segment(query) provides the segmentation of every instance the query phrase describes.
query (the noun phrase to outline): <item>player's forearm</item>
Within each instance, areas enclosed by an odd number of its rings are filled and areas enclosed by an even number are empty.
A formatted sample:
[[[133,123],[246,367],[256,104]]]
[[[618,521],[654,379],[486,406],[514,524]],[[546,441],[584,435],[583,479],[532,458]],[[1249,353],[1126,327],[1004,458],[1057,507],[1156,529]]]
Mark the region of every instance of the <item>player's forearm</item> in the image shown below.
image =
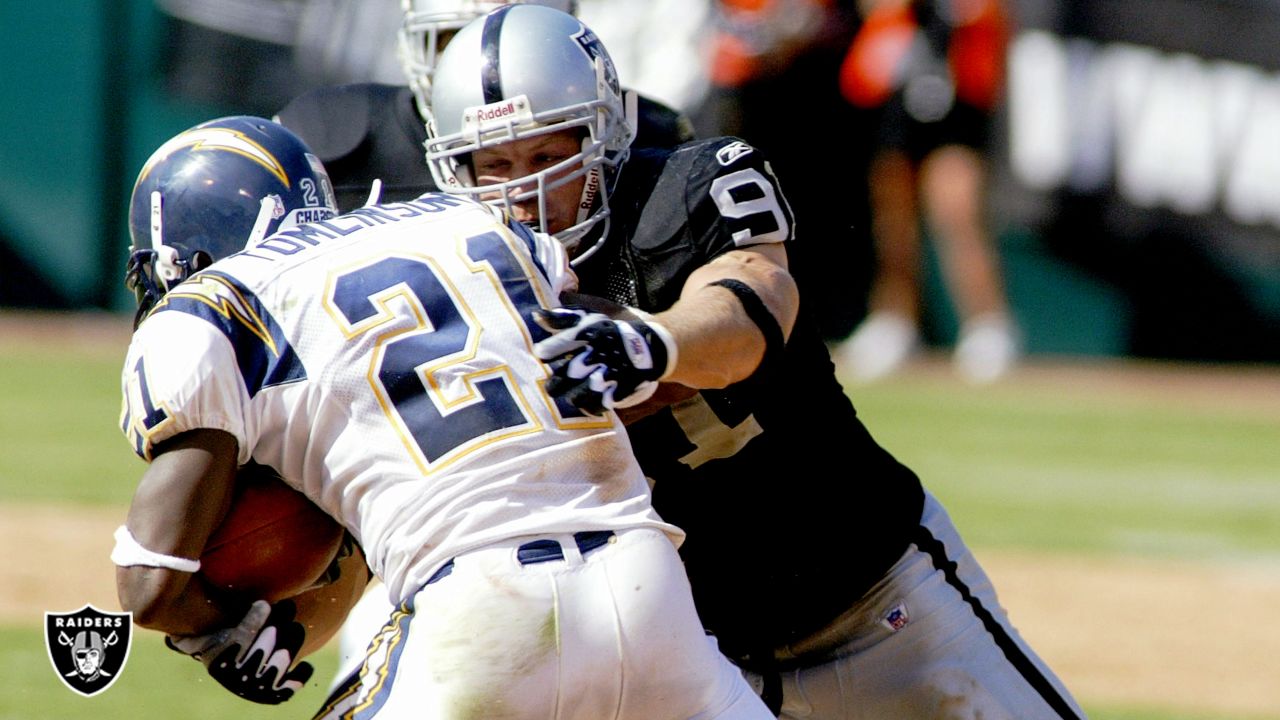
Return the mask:
[[[206,633],[234,622],[245,611],[240,607],[227,607],[224,599],[212,595],[194,574],[154,567],[132,566],[117,568],[117,590],[122,609],[133,613],[133,620],[140,626],[174,635],[192,635]]]
[[[710,288],[682,300],[666,312],[655,316],[655,320],[670,332],[677,350],[676,365],[664,380],[695,388],[722,388],[750,376],[763,358],[765,345],[762,335],[752,322],[741,311],[736,299],[726,291]]]
[[[244,607],[227,607],[229,600],[216,597],[195,571],[205,542],[230,505],[236,465],[236,439],[218,430],[193,430],[177,436],[159,447],[139,482],[123,529],[117,533],[112,559],[117,566],[117,592],[123,608],[134,613],[134,621],[141,626],[181,635],[206,632],[239,619],[244,613]]]
[[[712,283],[727,279],[742,282],[758,297],[785,337],[789,336],[798,310],[799,298],[795,282],[787,270],[785,256],[781,247],[767,247],[760,251],[733,251],[700,268],[690,276],[677,303],[654,318],[671,333],[678,350],[676,364],[666,381],[697,388],[721,388],[748,378],[759,366],[766,352],[765,333],[748,312],[740,298],[728,289]]]

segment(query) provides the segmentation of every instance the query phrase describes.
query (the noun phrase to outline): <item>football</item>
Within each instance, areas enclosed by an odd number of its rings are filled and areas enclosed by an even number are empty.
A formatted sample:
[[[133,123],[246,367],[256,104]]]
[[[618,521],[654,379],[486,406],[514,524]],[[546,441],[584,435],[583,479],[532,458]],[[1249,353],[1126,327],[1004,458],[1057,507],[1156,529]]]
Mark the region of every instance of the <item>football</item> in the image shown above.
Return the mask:
[[[271,468],[248,464],[239,470],[231,505],[226,516],[210,537],[200,558],[200,573],[215,587],[248,599],[265,599],[271,602],[294,596],[314,585],[336,555],[344,535],[342,526],[302,494],[289,486]]]

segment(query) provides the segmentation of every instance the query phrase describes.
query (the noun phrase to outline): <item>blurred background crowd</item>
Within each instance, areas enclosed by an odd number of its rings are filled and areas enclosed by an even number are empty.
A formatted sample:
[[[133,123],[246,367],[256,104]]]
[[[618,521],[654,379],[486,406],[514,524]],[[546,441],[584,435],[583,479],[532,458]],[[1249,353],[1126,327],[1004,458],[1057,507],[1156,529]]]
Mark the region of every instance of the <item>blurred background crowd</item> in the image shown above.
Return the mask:
[[[1280,4],[1259,0],[581,0],[580,16],[609,47],[625,85],[688,113],[699,135],[736,134],[767,152],[797,216],[798,274],[834,351],[858,380],[881,378],[920,350],[947,349],[964,378],[987,383],[1030,355],[1092,355],[1260,363],[1280,362],[1280,62]],[[199,121],[231,113],[270,116],[310,87],[355,81],[405,82],[395,51],[401,0],[89,0],[0,7],[11,40],[0,51],[0,90],[0,306],[125,312],[133,306],[121,283],[128,242],[124,212],[137,169],[159,142]]]

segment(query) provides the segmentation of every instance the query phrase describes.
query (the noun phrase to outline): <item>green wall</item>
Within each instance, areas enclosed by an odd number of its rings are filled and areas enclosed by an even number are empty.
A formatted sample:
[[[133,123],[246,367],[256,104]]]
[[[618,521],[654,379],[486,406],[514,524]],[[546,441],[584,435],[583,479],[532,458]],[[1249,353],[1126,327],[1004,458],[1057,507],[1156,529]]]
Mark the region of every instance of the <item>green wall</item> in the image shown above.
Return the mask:
[[[132,304],[121,283],[129,239],[124,212],[137,169],[156,146],[181,129],[223,112],[219,108],[181,103],[164,95],[158,63],[163,19],[150,0],[64,0],[52,3],[0,3],[0,27],[7,28],[7,41],[0,45],[0,167],[0,241],[7,245],[9,261],[39,274],[52,297],[23,299],[23,304],[124,309]],[[0,283],[20,271],[0,272]]]

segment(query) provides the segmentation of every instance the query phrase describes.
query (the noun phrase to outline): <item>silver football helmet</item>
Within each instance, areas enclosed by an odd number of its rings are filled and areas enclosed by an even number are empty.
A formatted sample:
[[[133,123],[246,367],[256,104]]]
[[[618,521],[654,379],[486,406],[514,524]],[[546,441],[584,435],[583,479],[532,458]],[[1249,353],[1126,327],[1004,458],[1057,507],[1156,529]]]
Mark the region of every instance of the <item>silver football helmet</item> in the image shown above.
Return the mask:
[[[554,234],[579,261],[598,246],[608,225],[603,226],[591,248],[581,247],[583,238],[609,216],[608,196],[634,135],[626,114],[617,72],[605,48],[593,32],[574,16],[545,7],[513,4],[475,20],[460,30],[440,57],[435,73],[431,117],[428,123],[427,160],[437,184],[445,192],[471,196],[510,210],[514,204],[537,199],[542,233],[547,231],[547,191],[585,177],[575,224]],[[469,160],[476,149],[577,128],[583,136],[580,153],[536,173],[499,183],[477,184]]]
[[[424,118],[430,117],[430,106],[432,77],[439,55],[453,35],[470,21],[507,4],[531,4],[547,6],[576,16],[578,8],[578,0],[402,0],[403,18],[398,40],[398,55],[409,85],[413,90],[419,110]]]

